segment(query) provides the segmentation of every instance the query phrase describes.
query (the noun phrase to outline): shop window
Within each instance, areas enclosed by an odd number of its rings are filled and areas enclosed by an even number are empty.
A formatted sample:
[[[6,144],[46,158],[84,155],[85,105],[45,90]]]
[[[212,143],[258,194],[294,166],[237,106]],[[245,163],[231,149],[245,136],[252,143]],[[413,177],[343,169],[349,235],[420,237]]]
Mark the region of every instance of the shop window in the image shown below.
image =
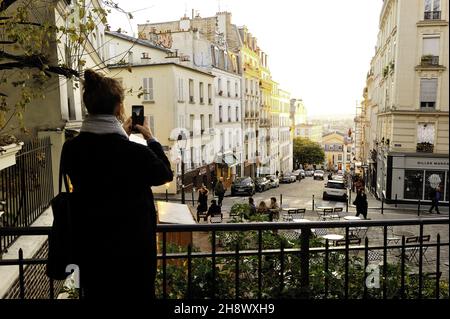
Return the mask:
[[[407,170],[405,171],[404,194],[404,198],[407,199],[415,199],[415,200],[424,198],[423,197],[423,176],[424,172],[423,171],[415,170]]]
[[[430,200],[432,199],[428,196],[433,188],[435,189],[439,187],[441,194],[441,199],[439,200],[443,201],[444,199],[444,188],[445,176],[445,172],[441,171],[426,171],[425,174],[425,199]]]

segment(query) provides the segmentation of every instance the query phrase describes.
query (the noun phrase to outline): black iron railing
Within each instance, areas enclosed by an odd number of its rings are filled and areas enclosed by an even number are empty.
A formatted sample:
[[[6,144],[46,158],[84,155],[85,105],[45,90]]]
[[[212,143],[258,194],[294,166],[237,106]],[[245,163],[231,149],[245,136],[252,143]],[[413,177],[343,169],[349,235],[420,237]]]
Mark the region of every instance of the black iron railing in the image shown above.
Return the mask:
[[[0,172],[0,198],[4,203],[2,210],[5,212],[2,217],[2,223],[4,227],[26,227],[32,224],[44,211],[48,207],[50,202],[54,195],[52,168],[51,145],[49,137],[25,143],[22,149],[16,156],[16,164],[1,171]],[[4,251],[13,243],[17,236],[4,236],[0,238],[0,254]]]
[[[448,234],[449,218],[430,218],[381,221],[376,220],[287,223],[246,223],[183,225],[158,225],[159,260],[157,279],[157,296],[162,299],[181,298],[211,298],[215,299],[244,298],[328,298],[351,299],[378,298],[382,299],[399,298],[407,299],[448,298],[448,268],[442,270],[443,256],[448,257],[448,238],[442,241],[439,231],[427,236],[431,231],[428,227],[447,229]],[[209,249],[198,250],[191,245],[180,247],[171,242],[172,234],[191,233],[198,235],[208,233]],[[24,259],[20,249],[18,259],[0,260],[0,266],[18,266],[20,295],[23,299],[27,286],[23,275],[25,265],[46,264],[46,259]],[[0,228],[0,236],[19,236],[48,235],[51,229],[47,227],[27,228]],[[388,232],[394,227],[404,227],[415,228],[414,241],[408,236],[397,237],[393,244]],[[321,240],[318,235],[320,229],[327,229],[343,235],[344,240],[333,245],[329,239]],[[353,233],[359,229],[381,233],[378,239],[370,235],[357,236]],[[282,239],[274,245],[268,245],[269,237]],[[52,291],[48,295],[53,298],[56,294]],[[248,232],[254,237],[244,237]]]
[[[441,11],[425,11],[424,14],[424,19],[427,20],[440,20],[441,18]]]

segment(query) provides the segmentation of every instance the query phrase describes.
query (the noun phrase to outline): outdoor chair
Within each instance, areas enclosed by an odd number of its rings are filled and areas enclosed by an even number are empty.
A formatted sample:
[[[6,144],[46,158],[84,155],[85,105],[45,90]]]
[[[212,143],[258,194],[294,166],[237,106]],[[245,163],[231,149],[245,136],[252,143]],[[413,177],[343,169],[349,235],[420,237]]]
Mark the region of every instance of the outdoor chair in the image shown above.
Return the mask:
[[[292,221],[293,219],[293,215],[296,214],[297,210],[293,209],[291,209],[286,212],[288,213],[283,214],[283,221]]]
[[[387,226],[387,240],[388,246],[391,243],[395,244],[399,244],[402,238],[398,236],[394,235],[394,227],[392,226]]]
[[[407,252],[406,257],[409,261],[414,261],[418,264],[420,260],[420,236],[413,236],[415,237],[410,237],[406,239],[406,243],[414,243],[416,247],[409,247],[405,248],[405,252]],[[423,235],[422,238],[422,244],[430,243],[431,239],[431,235]],[[425,262],[429,263],[428,259],[427,259],[425,254],[428,249],[428,247],[426,246],[422,246],[422,256],[425,261]]]
[[[348,243],[349,247],[352,246],[357,246],[361,245],[361,238],[351,237],[350,236],[347,240],[345,239],[339,240],[335,242],[335,245],[338,246],[346,246],[347,241],[348,239]],[[359,253],[359,250],[354,250],[350,252],[353,252],[356,257]]]
[[[368,263],[375,263],[380,264],[382,261],[383,263],[383,252],[379,250],[369,250],[368,249],[367,254]]]
[[[324,236],[328,234],[328,230],[325,228],[315,228],[317,229],[313,229],[312,232],[317,237]]]
[[[223,220],[223,214],[219,214],[221,215],[214,215],[210,217],[210,221],[212,224],[217,223],[221,223]]]
[[[288,244],[294,245],[295,241],[297,241],[298,240],[300,236],[300,232],[293,230],[279,230],[278,233],[278,235],[282,237],[288,241],[290,243]]]
[[[325,220],[329,219],[333,219],[333,208],[326,208],[321,211],[318,212],[319,220],[327,221]]]
[[[203,212],[197,212],[197,222],[200,222],[200,219],[203,218],[205,222],[206,220],[207,222],[207,211]]]
[[[304,219],[304,217],[306,213],[306,209],[304,208],[302,209],[297,209],[295,213],[296,217],[293,218],[295,219]]]
[[[343,207],[335,207],[333,211],[339,218],[339,219],[344,217],[348,214],[347,213],[343,211]]]

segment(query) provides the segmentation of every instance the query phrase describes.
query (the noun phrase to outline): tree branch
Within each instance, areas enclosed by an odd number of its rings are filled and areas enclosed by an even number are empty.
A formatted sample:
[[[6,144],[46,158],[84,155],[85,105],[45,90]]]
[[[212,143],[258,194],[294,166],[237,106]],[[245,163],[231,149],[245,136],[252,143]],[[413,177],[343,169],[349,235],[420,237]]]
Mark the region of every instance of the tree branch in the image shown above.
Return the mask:
[[[19,0],[3,0],[0,4],[0,12],[2,12],[6,10],[7,8]]]
[[[43,71],[48,73],[52,73],[65,76],[69,78],[74,76],[76,77],[80,77],[79,72],[70,68],[60,66],[48,65],[47,60],[44,56],[40,55],[23,56],[10,54],[4,51],[0,51],[0,59],[8,59],[16,62],[12,62],[4,63],[0,64],[0,70],[12,69],[16,68],[20,69],[29,68],[36,68]]]

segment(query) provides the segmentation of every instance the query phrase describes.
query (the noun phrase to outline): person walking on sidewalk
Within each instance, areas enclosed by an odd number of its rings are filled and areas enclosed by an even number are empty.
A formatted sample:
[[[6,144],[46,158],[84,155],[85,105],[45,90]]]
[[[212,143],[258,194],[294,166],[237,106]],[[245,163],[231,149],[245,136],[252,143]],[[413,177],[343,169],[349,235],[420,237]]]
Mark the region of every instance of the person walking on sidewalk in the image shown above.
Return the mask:
[[[432,188],[430,192],[429,196],[432,201],[432,205],[429,210],[430,215],[435,207],[436,210],[436,214],[440,214],[438,205],[440,200],[440,190],[438,186],[436,189]]]
[[[214,190],[215,192],[215,196],[219,197],[218,198],[218,206],[222,207],[222,203],[226,190],[226,189],[223,184],[223,177],[220,177],[220,178],[216,185]]]
[[[356,209],[357,211],[356,216],[359,217],[359,215],[363,215],[364,219],[367,219],[368,205],[367,196],[362,188],[357,192],[357,196],[353,204],[356,205]]]

